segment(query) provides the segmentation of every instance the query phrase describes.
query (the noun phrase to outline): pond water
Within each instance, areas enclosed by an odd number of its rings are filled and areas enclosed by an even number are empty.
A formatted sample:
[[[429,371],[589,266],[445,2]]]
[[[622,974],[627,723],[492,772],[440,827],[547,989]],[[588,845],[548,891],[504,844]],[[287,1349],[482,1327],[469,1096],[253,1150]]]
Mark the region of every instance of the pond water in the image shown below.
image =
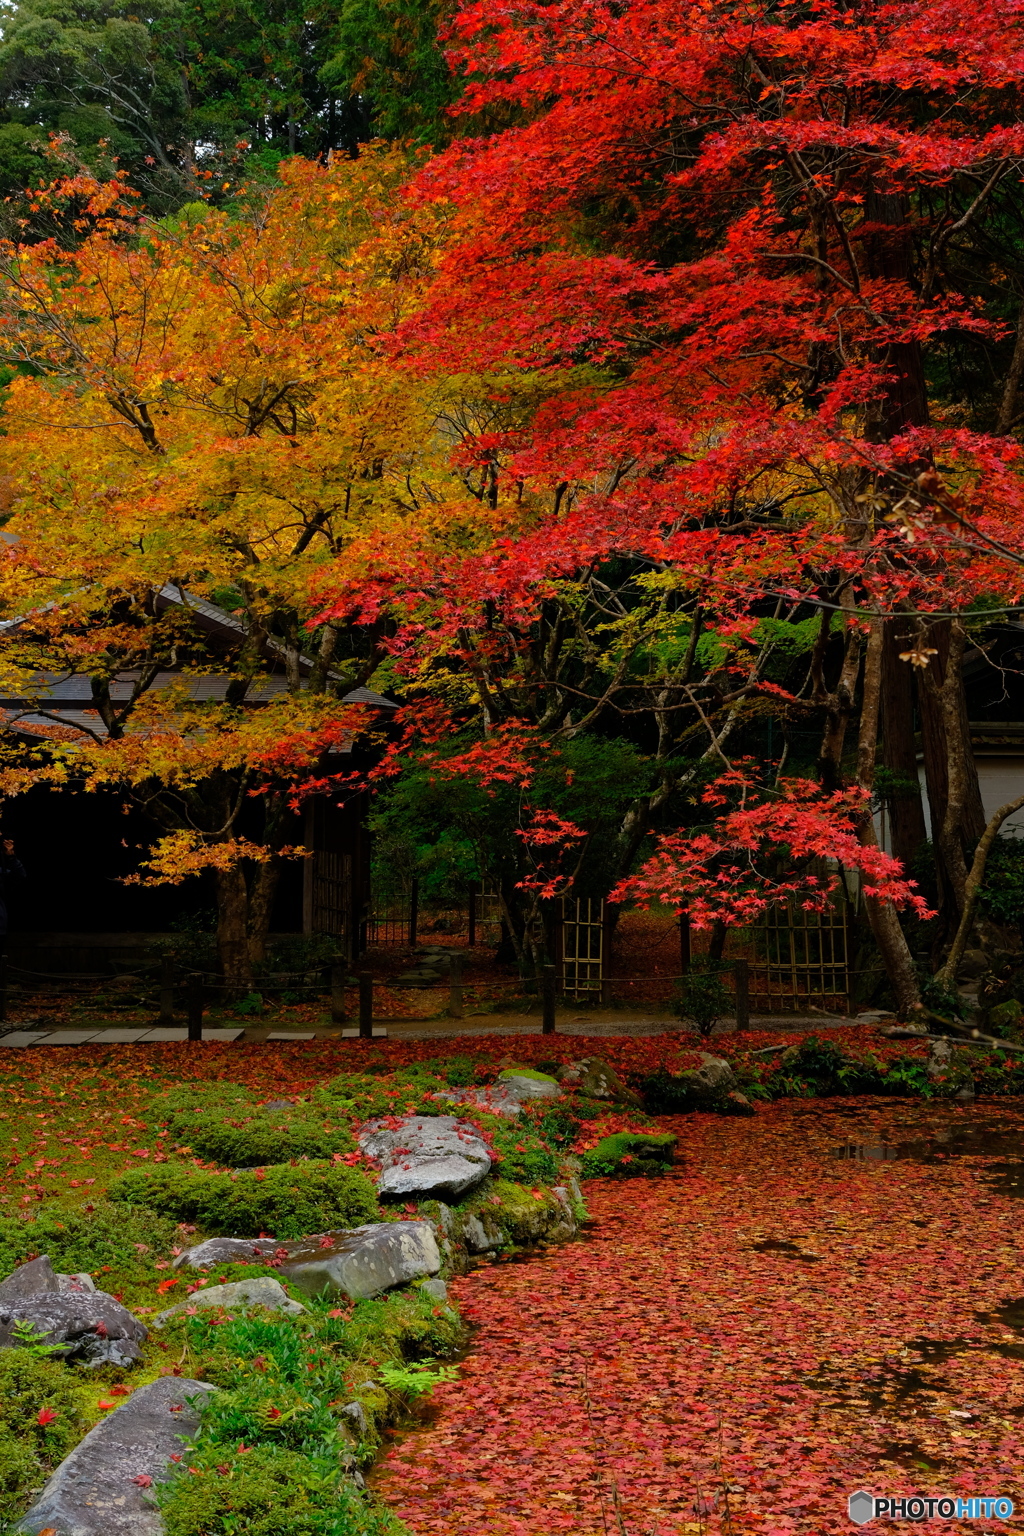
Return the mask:
[[[487,1264],[454,1281],[451,1290],[475,1329],[458,1381],[438,1389],[429,1423],[398,1434],[372,1482],[417,1536],[548,1536],[690,1536],[838,1536],[851,1530],[846,1497],[859,1488],[905,1496],[1006,1495],[1024,1509],[1024,1301],[1016,1189],[1001,1185],[1023,1154],[1024,1106],[938,1108],[905,1101],[833,1100],[775,1104],[747,1120],[692,1115],[665,1121],[680,1137],[678,1164],[665,1179],[601,1181],[585,1187],[593,1219],[585,1240],[516,1262]],[[951,1520],[934,1524],[945,1533],[1010,1530],[999,1521]]]

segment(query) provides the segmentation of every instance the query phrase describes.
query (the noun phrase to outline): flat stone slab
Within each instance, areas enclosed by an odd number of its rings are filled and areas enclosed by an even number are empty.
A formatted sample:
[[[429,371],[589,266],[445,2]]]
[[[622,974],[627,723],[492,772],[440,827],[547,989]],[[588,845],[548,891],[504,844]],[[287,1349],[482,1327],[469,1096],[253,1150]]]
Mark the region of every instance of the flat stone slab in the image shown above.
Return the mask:
[[[358,1029],[343,1029],[340,1036],[345,1039],[351,1039],[360,1038]],[[374,1027],[372,1031],[372,1038],[387,1038],[388,1032],[386,1028],[380,1027]]]
[[[317,1038],[314,1032],[270,1032],[267,1037],[269,1041],[308,1041]]]
[[[280,1248],[283,1252],[287,1245],[279,1244],[275,1238],[240,1238],[214,1237],[184,1251],[175,1258],[173,1267],[201,1269],[218,1264],[247,1263],[262,1263]]]
[[[200,1423],[200,1402],[215,1388],[195,1380],[166,1377],[142,1387],[90,1431],[53,1474],[38,1500],[16,1528],[34,1536],[50,1528],[60,1536],[161,1536],[162,1522],[147,1487],[167,1478],[171,1456],[183,1453],[183,1443],[194,1435]]]
[[[110,1295],[100,1291],[89,1292],[84,1290],[78,1292],[38,1293],[27,1297],[0,1300],[0,1347],[18,1347],[15,1330],[19,1324],[31,1325],[40,1342],[61,1346],[62,1357],[81,1360],[92,1367],[108,1363],[125,1368],[137,1362],[141,1354],[138,1344],[148,1337],[144,1324]]]
[[[237,1040],[244,1032],[244,1027],[237,1028],[203,1028],[202,1043],[213,1042],[229,1042]]]
[[[188,1299],[158,1314],[153,1320],[153,1327],[162,1328],[170,1318],[190,1309],[213,1309],[219,1307],[240,1309],[257,1306],[282,1312],[290,1316],[306,1315],[307,1310],[302,1304],[289,1298],[280,1282],[270,1277],[258,1277],[253,1279],[213,1286],[194,1291]]]
[[[93,1037],[93,1043],[135,1043],[145,1038],[148,1032],[147,1026],[137,1028],[112,1028],[104,1030]]]
[[[46,1038],[46,1032],[37,1030],[14,1030],[0,1037],[0,1047],[15,1048],[21,1048],[33,1045]]]
[[[161,1027],[148,1030],[143,1036],[140,1043],[163,1042],[183,1042],[188,1040],[187,1028]]]
[[[415,1279],[439,1273],[441,1259],[432,1225],[425,1221],[372,1224],[349,1230],[337,1231],[281,1244],[289,1250],[289,1257],[280,1263],[279,1273],[303,1294],[314,1297],[325,1291],[347,1295],[352,1300],[365,1299]]]
[[[53,1031],[45,1036],[40,1043],[49,1046],[61,1045],[59,1046],[84,1044],[93,1041],[99,1032],[95,1029],[67,1029]]]

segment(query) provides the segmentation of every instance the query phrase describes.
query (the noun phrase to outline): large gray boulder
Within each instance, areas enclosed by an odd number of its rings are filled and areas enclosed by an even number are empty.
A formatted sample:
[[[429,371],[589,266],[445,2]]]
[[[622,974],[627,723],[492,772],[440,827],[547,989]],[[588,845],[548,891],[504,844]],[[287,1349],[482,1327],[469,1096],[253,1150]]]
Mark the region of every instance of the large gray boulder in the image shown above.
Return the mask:
[[[49,1256],[44,1254],[18,1267],[0,1283],[0,1307],[27,1298],[48,1294],[56,1294],[61,1289],[58,1278],[52,1267]]]
[[[195,1245],[178,1255],[174,1261],[174,1268],[191,1268],[202,1269],[221,1264],[252,1263],[266,1263],[282,1245],[273,1238],[239,1238],[215,1237]]]
[[[212,1309],[220,1307],[240,1309],[258,1306],[282,1312],[290,1316],[305,1315],[307,1310],[302,1304],[289,1298],[280,1282],[270,1277],[258,1277],[253,1279],[201,1288],[193,1292],[187,1300],[160,1313],[153,1320],[153,1326],[160,1329],[172,1317],[191,1308]]]
[[[36,1503],[18,1525],[18,1531],[35,1535],[49,1528],[59,1536],[160,1536],[163,1525],[148,1488],[167,1477],[171,1455],[182,1455],[185,1441],[192,1437],[199,1425],[202,1400],[215,1388],[195,1380],[166,1377],[139,1388],[131,1397],[89,1432],[53,1474]]]
[[[491,1169],[490,1151],[473,1125],[452,1116],[408,1116],[398,1121],[369,1121],[357,1137],[363,1153],[381,1163],[383,1171],[377,1187],[380,1198],[455,1199],[477,1186]]]
[[[38,1342],[60,1346],[62,1358],[79,1360],[92,1367],[107,1364],[129,1367],[142,1358],[138,1345],[148,1337],[144,1324],[111,1296],[101,1291],[53,1292],[0,1302],[0,1347],[17,1347],[16,1331],[20,1325],[30,1325]]]
[[[349,1230],[343,1230],[286,1243],[290,1256],[279,1264],[279,1273],[296,1289],[309,1297],[324,1293],[343,1294],[354,1300],[367,1298],[415,1279],[438,1273],[442,1263],[433,1227],[427,1220],[372,1224]]]

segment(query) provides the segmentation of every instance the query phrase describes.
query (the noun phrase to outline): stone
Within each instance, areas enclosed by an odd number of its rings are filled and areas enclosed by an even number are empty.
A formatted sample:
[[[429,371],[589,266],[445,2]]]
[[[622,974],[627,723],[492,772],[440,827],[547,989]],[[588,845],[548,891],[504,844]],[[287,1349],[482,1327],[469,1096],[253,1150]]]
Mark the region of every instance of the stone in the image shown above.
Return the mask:
[[[385,1170],[378,1181],[377,1192],[380,1199],[454,1200],[474,1189],[487,1174],[479,1165],[459,1155],[441,1158],[422,1159],[417,1158]]]
[[[142,1358],[138,1345],[148,1337],[145,1326],[110,1295],[101,1291],[88,1292],[40,1293],[33,1297],[0,1302],[0,1347],[18,1347],[14,1331],[19,1323],[31,1325],[40,1343],[60,1345],[62,1358],[79,1360],[92,1367],[110,1363],[124,1369]]]
[[[730,1112],[745,1115],[755,1115],[755,1108],[747,1096],[738,1090],[727,1091],[726,1100]]]
[[[364,1408],[360,1402],[354,1401],[343,1406],[339,1411],[339,1418],[349,1421],[347,1426],[353,1431],[359,1440],[365,1439],[368,1433],[368,1423]]]
[[[561,1090],[557,1080],[544,1074],[526,1074],[513,1068],[499,1073],[499,1086],[506,1094],[521,1103],[540,1098],[561,1098]]]
[[[173,1267],[201,1269],[220,1264],[253,1263],[265,1262],[281,1245],[273,1238],[237,1238],[215,1237],[207,1240],[186,1250],[175,1258]]]
[[[57,1294],[61,1288],[48,1256],[44,1254],[18,1267],[0,1283],[0,1309],[7,1303],[44,1294]]]
[[[496,1250],[505,1245],[506,1240],[501,1230],[486,1228],[479,1215],[473,1214],[466,1218],[462,1224],[460,1235],[467,1249],[473,1253],[481,1253]]]
[[[957,972],[958,978],[970,980],[980,978],[990,969],[989,958],[983,949],[966,949],[963,955]]]
[[[523,1102],[503,1085],[489,1086],[475,1086],[457,1090],[440,1090],[435,1092],[434,1098],[458,1104],[471,1104],[490,1113],[514,1118],[522,1112]]]
[[[354,1229],[337,1231],[285,1243],[289,1256],[280,1262],[279,1273],[303,1294],[314,1297],[325,1291],[344,1294],[353,1300],[364,1299],[439,1271],[442,1264],[433,1226],[428,1220],[371,1224]]]
[[[597,1058],[593,1058],[586,1064],[586,1068],[575,1084],[581,1095],[588,1097],[640,1107],[641,1102],[640,1097],[629,1089],[611,1066]]]
[[[34,1535],[49,1529],[61,1536],[159,1536],[164,1528],[147,1483],[139,1484],[140,1477],[156,1483],[167,1478],[171,1455],[182,1455],[184,1443],[194,1435],[200,1423],[200,1401],[216,1389],[204,1382],[166,1376],[140,1388],[91,1430],[52,1475],[39,1498],[15,1529]]]
[[[219,1307],[240,1309],[259,1306],[294,1316],[305,1315],[307,1310],[302,1304],[289,1298],[280,1282],[270,1277],[259,1277],[253,1279],[207,1287],[194,1291],[188,1300],[166,1310],[153,1319],[153,1327],[163,1327],[168,1319],[190,1308],[210,1309]]]
[[[474,1126],[453,1116],[407,1116],[394,1126],[380,1120],[369,1122],[358,1135],[359,1145],[365,1154],[381,1163],[383,1172],[377,1186],[380,1198],[456,1199],[478,1185],[492,1168],[490,1151]]]
[[[79,1293],[84,1292],[95,1293],[97,1288],[91,1276],[86,1272],[78,1272],[70,1274],[57,1274],[59,1292],[64,1293]]]
[[[448,1292],[445,1282],[439,1278],[434,1278],[423,1281],[419,1288],[421,1292],[440,1302],[447,1301]]]

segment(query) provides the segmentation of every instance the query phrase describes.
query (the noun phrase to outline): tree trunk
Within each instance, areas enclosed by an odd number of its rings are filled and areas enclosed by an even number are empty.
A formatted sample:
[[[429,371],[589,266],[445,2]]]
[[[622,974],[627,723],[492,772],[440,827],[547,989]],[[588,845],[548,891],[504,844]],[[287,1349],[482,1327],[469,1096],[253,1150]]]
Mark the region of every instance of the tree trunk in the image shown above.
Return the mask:
[[[886,622],[883,645],[881,714],[882,734],[882,759],[886,768],[914,788],[892,793],[887,805],[892,853],[909,872],[927,836],[918,772],[914,725],[913,667],[899,659],[899,653],[908,649],[913,639],[902,636],[910,620]]]
[[[249,959],[252,964],[265,961],[273,904],[281,874],[280,862],[276,857],[257,865],[248,896],[247,930]]]
[[[891,902],[865,896],[865,907],[870,925],[894,993],[899,1016],[904,1019],[920,1007],[920,995],[914,963],[895,908]],[[885,621],[875,619],[865,650],[861,712],[857,763],[859,784],[870,793],[874,782],[882,688]],[[867,847],[878,847],[873,820],[868,812],[861,827],[861,842]]]
[[[979,783],[971,746],[962,668],[967,633],[960,621],[942,620],[927,631],[927,640],[937,653],[918,677],[926,781],[936,864],[940,917],[939,943],[956,930],[963,908],[968,862],[986,826]]]
[[[217,944],[220,967],[225,985],[230,989],[241,994],[251,991],[253,982],[249,946],[248,920],[249,916],[249,897],[244,871],[239,864],[228,869],[215,871],[217,903]]]
[[[989,821],[975,851],[965,888],[964,909],[958,929],[945,964],[936,975],[936,982],[950,988],[954,985],[975,913],[989,853],[1003,823],[1009,816],[1024,806],[1024,794],[1000,807]]]

